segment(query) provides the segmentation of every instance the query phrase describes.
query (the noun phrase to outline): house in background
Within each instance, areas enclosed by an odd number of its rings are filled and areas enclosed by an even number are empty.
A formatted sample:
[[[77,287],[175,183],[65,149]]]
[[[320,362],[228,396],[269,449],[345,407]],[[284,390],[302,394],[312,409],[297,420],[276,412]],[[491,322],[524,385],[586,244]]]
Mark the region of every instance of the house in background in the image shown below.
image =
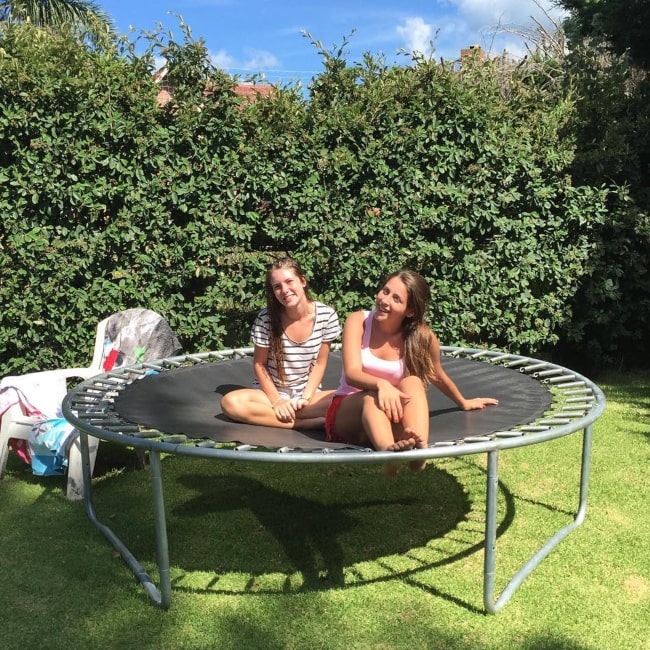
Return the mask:
[[[275,87],[271,84],[259,84],[248,82],[238,82],[233,89],[234,93],[249,102],[254,102],[259,97],[266,97],[273,93]],[[153,74],[153,80],[160,85],[160,89],[157,95],[157,102],[160,107],[165,106],[171,99],[173,95],[173,89],[167,78],[167,74],[168,70],[167,66],[163,66]],[[207,86],[203,94],[209,94],[210,90]]]

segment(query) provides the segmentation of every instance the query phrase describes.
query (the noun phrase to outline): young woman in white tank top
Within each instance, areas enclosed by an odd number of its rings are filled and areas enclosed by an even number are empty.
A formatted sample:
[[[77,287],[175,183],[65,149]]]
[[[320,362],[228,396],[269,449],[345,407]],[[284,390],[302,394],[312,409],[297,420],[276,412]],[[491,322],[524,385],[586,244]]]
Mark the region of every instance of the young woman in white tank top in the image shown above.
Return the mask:
[[[465,398],[441,366],[439,340],[423,320],[430,293],[423,277],[411,270],[402,270],[390,275],[376,296],[375,309],[371,312],[354,312],[347,318],[343,331],[343,370],[339,387],[327,412],[325,424],[327,439],[371,447],[377,450],[399,451],[427,447],[429,434],[429,415],[426,387],[431,382],[465,411],[498,404],[494,398]],[[421,471],[427,461],[417,461],[410,464],[412,470]],[[386,467],[388,473],[395,474],[400,467],[392,463]]]

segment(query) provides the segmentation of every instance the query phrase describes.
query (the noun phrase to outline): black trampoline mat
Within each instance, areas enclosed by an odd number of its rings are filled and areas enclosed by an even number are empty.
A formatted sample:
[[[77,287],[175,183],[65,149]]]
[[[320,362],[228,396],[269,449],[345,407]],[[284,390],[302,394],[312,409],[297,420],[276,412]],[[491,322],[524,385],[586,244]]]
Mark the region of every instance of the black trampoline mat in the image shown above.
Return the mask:
[[[324,430],[300,431],[249,425],[233,422],[221,414],[220,398],[230,390],[251,386],[253,379],[252,357],[236,359],[185,366],[145,377],[125,387],[115,399],[115,410],[125,420],[169,434],[183,434],[191,438],[210,439],[216,442],[233,442],[271,448],[287,447],[300,449],[345,448],[343,444],[326,442]],[[536,380],[518,371],[476,360],[442,356],[443,366],[465,397],[492,397],[499,400],[498,406],[489,406],[482,410],[463,411],[432,385],[428,390],[430,421],[429,443],[450,442],[469,437],[488,435],[497,431],[507,431],[519,425],[531,423],[549,409],[552,401],[550,391]],[[331,353],[323,384],[324,389],[337,388],[342,366],[340,351]]]

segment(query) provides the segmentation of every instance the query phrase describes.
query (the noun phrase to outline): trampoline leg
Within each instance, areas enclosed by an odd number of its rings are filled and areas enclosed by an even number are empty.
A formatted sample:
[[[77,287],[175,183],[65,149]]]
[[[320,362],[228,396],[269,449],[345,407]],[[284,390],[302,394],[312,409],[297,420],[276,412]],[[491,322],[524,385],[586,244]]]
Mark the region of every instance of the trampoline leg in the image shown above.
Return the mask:
[[[161,579],[161,592],[157,589],[151,578],[136,558],[112,530],[98,519],[92,499],[92,492],[88,438],[86,433],[80,431],[82,466],[85,487],[84,498],[87,516],[95,526],[108,540],[133,572],[139,581],[144,587],[151,600],[158,606],[164,609],[169,607],[171,599],[171,588],[169,570],[169,560],[167,550],[167,539],[162,488],[160,459],[157,452],[151,452],[152,484],[154,495],[154,503],[158,552],[158,562]],[[154,466],[156,475],[154,479]]]
[[[487,461],[488,459],[486,490],[486,512],[484,558],[484,607],[489,614],[497,611],[493,604],[496,558],[497,504],[498,482],[498,450],[493,450],[487,453]]]
[[[162,479],[162,469],[159,451],[150,450],[149,454],[151,474],[151,481],[153,494],[157,548],[157,553],[161,587],[161,607],[167,609],[171,602],[171,583],[167,531]]]
[[[500,610],[508,601],[524,580],[557,545],[571,532],[584,521],[586,513],[588,487],[590,470],[592,435],[592,425],[588,425],[583,432],[579,502],[578,507],[574,520],[568,525],[557,531],[514,575],[498,598],[494,599],[494,590],[496,555],[496,509],[498,486],[498,450],[488,451],[488,464],[486,498],[485,548],[484,563],[484,606],[487,613],[494,614]]]

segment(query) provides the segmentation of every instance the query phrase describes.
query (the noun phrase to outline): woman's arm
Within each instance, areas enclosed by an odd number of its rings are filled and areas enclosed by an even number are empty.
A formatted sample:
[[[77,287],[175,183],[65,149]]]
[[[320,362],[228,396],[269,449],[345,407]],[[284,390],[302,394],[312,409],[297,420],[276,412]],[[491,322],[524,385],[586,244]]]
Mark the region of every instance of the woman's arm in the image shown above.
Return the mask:
[[[312,398],[321,384],[326,368],[331,347],[331,342],[322,342],[316,359],[311,369],[306,386],[303,391],[302,398],[308,403]]]
[[[280,397],[279,393],[271,376],[268,371],[267,363],[270,349],[256,345],[254,346],[253,365],[254,373],[261,389],[269,399],[272,405],[276,403]]]
[[[447,374],[444,370],[441,361],[440,347],[439,342],[435,334],[431,331],[432,341],[432,353],[434,356],[434,365],[436,377],[433,383],[440,391],[451,399],[458,405],[461,410],[472,410],[485,408],[486,405],[494,405],[498,404],[498,400],[491,398],[476,398],[468,399],[464,397],[452,379]]]
[[[342,352],[343,368],[346,380],[349,385],[362,390],[377,390],[380,379],[368,374],[363,371],[361,356],[361,348],[364,329],[365,313],[360,311],[356,311],[349,315],[344,325],[342,337]]]

